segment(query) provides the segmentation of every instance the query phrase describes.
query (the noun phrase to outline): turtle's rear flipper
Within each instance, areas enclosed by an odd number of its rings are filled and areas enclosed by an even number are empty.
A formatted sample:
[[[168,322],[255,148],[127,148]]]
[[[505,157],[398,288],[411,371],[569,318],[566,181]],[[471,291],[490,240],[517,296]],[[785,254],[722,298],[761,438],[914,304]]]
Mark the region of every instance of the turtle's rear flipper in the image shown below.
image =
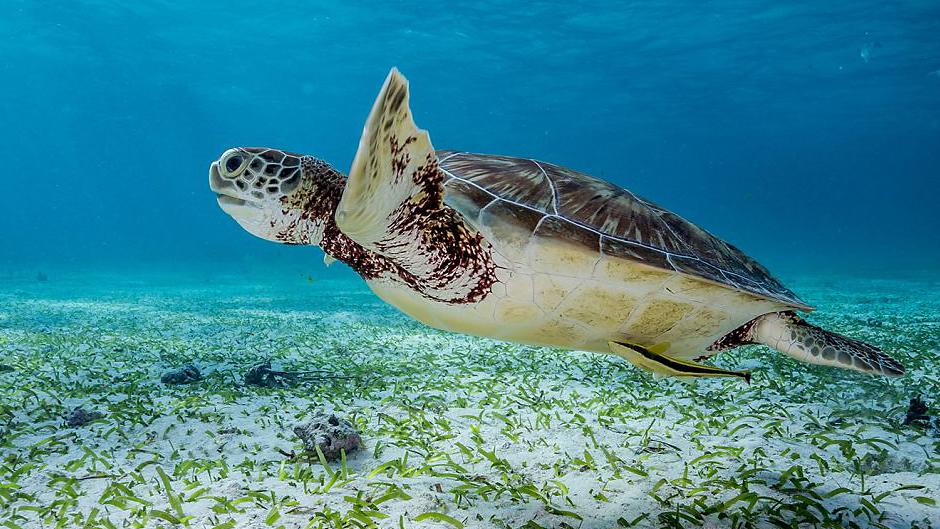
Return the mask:
[[[720,377],[739,377],[750,383],[750,373],[731,371],[715,367],[687,361],[661,354],[639,345],[612,341],[608,342],[611,352],[627,360],[637,367],[657,375],[687,378]]]
[[[802,362],[831,366],[888,376],[900,376],[904,374],[904,366],[875,347],[857,340],[811,325],[790,311],[763,315],[754,325],[749,336],[751,341],[763,344],[778,350]]]

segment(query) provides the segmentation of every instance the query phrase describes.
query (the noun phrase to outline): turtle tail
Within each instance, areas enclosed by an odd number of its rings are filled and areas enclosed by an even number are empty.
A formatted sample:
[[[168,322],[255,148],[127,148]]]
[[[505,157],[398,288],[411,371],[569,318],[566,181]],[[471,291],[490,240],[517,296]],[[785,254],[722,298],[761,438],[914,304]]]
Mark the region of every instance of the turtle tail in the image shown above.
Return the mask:
[[[900,376],[904,374],[904,366],[872,345],[811,325],[792,312],[779,312],[765,315],[757,319],[751,329],[748,337],[750,341],[771,347],[803,362],[855,370],[871,374],[889,376]]]

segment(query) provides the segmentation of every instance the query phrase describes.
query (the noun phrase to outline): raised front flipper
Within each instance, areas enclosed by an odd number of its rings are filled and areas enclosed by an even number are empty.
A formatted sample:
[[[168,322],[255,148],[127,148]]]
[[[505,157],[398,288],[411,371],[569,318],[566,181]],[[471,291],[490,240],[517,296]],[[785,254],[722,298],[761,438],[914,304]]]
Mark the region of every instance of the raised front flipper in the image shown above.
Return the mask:
[[[631,362],[635,366],[658,375],[691,378],[714,377],[739,377],[750,383],[750,373],[731,371],[674,358],[654,352],[644,347],[638,345],[611,341],[608,344],[612,352]]]
[[[443,177],[427,132],[417,128],[410,113],[408,82],[396,69],[392,69],[369,115],[335,218],[338,228],[358,244],[390,260],[399,267],[399,272],[387,279],[402,282],[430,299],[451,303],[475,302],[486,295],[495,281],[495,269],[490,248],[481,235],[465,225],[458,214],[443,204]]]
[[[395,69],[391,69],[368,117],[343,195],[335,215],[338,226],[347,235],[362,245],[378,251],[394,234],[389,231],[405,228],[403,218],[417,213],[434,212],[442,208],[442,178],[428,133],[415,125],[409,107],[409,92],[407,80]]]

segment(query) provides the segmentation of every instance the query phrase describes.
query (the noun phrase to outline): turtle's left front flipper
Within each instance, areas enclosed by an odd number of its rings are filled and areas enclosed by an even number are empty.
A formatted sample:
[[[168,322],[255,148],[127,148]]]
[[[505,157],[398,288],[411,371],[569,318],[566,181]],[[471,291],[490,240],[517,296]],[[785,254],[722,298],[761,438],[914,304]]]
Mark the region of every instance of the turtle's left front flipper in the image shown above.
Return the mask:
[[[410,112],[408,82],[396,69],[392,69],[368,117],[343,195],[336,211],[335,218],[338,228],[361,246],[381,255],[400,268],[393,273],[427,297],[439,301],[458,303],[477,301],[488,293],[495,277],[490,247],[477,232],[468,228],[454,211],[443,204],[443,175],[427,132],[417,128]]]

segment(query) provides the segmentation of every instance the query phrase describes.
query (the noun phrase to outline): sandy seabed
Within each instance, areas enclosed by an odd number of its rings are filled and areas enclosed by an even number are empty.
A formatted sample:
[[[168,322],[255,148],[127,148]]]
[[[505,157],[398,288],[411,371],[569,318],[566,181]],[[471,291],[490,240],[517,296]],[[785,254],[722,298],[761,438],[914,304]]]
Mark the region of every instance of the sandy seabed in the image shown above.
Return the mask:
[[[810,320],[880,346],[907,365],[908,376],[891,380],[798,364],[759,345],[720,354],[714,362],[724,367],[754,370],[752,384],[722,378],[689,383],[651,377],[614,357],[509,344],[428,329],[379,302],[359,281],[307,281],[301,277],[268,284],[255,277],[123,277],[68,274],[39,282],[32,276],[0,278],[0,363],[10,369],[0,373],[0,528],[68,527],[325,528],[362,527],[457,528],[786,527],[940,527],[940,423],[903,424],[910,399],[920,394],[930,407],[928,414],[940,413],[940,278],[878,280],[844,277],[798,278],[789,285],[820,309]],[[350,420],[360,429],[366,448],[326,466],[303,450],[292,429],[323,410]],[[344,378],[314,377],[275,388],[244,385],[245,371],[268,358],[282,370],[320,370]],[[160,374],[191,362],[203,372],[202,381],[176,386],[161,384]],[[81,426],[69,427],[65,420],[76,406],[102,416]]]

